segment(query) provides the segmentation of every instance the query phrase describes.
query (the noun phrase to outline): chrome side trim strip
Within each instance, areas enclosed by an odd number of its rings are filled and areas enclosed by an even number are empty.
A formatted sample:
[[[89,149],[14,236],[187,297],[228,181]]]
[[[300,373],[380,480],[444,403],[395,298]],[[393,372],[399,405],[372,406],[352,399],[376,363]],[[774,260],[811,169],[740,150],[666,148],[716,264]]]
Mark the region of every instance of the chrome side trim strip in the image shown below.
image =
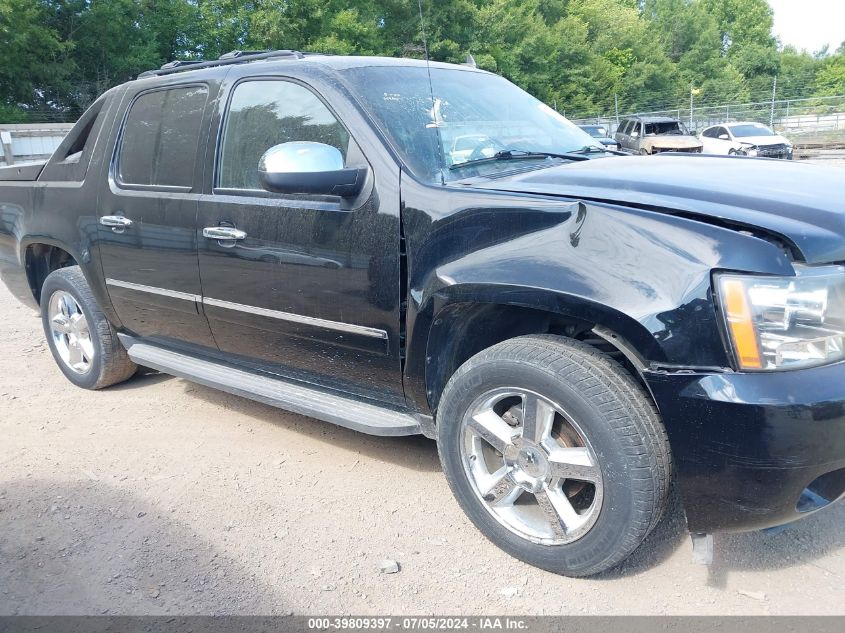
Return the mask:
[[[201,303],[202,296],[178,291],[118,280],[110,278],[106,278],[106,284],[109,285],[163,296]]]
[[[384,330],[340,322],[333,321],[263,308],[230,302],[207,297],[202,297],[203,304],[282,320],[355,334],[387,340],[388,333]]]

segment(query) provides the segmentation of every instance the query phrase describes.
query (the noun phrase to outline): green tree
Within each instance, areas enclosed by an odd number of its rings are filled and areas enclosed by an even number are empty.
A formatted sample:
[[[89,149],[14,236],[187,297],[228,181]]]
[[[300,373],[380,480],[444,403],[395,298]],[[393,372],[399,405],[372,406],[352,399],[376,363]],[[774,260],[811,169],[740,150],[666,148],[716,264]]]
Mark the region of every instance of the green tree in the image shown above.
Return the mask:
[[[72,44],[63,40],[50,23],[50,3],[38,0],[0,0],[0,48],[5,52],[0,57],[0,104],[4,105],[0,115],[6,120],[23,118],[21,113],[28,109],[59,108],[64,105],[63,95],[70,87],[69,79],[75,69],[75,64],[69,55],[73,48]]]
[[[106,89],[174,59],[213,59],[230,50],[287,48],[329,53],[424,57],[424,34],[431,59],[461,63],[470,52],[480,67],[500,73],[553,106],[577,116],[611,112],[617,97],[622,111],[671,108],[686,100],[691,85],[701,90],[700,102],[711,103],[769,99],[775,75],[781,97],[845,93],[841,77],[844,49],[831,56],[826,49],[811,55],[786,47],[781,51],[772,35],[772,12],[766,0],[449,0],[423,0],[424,33],[416,0],[64,0],[0,0],[0,37],[5,55],[0,60],[0,119],[12,120],[42,109],[71,119]]]
[[[815,78],[815,88],[817,96],[836,96],[845,94],[845,53],[841,52],[839,54],[830,57],[824,60]]]

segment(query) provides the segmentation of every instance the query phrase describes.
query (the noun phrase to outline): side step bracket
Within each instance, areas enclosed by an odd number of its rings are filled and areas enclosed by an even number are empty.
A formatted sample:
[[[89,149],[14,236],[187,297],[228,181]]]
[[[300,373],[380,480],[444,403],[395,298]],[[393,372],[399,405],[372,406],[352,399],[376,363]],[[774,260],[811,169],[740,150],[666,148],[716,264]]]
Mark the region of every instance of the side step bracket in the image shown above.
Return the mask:
[[[171,350],[144,342],[120,333],[119,338],[133,361],[137,364],[207,386],[283,409],[365,433],[384,436],[403,436],[421,433],[421,419],[413,414],[384,408],[348,397],[330,393],[305,385],[263,375]]]

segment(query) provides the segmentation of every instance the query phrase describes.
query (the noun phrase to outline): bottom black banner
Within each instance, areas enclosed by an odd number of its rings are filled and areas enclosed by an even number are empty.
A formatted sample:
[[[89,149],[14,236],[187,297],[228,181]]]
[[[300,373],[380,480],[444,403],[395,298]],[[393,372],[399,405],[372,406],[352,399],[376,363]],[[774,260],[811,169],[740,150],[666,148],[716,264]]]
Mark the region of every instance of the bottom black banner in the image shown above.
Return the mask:
[[[845,630],[845,616],[775,616],[721,617],[699,616],[682,617],[664,616],[615,616],[611,617],[593,616],[391,616],[380,616],[55,616],[0,616],[0,633],[259,633],[341,631],[509,631],[531,633],[575,633],[596,631],[603,633],[762,633],[841,633]]]

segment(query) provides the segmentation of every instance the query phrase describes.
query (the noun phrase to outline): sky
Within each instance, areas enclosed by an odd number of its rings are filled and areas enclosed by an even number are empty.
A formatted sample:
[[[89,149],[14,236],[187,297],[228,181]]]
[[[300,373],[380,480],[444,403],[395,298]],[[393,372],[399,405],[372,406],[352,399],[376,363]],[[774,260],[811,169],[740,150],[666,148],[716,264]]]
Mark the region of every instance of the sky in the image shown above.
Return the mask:
[[[774,11],[774,33],[784,45],[791,45],[799,49],[806,49],[813,54],[828,43],[830,47],[830,52],[834,52],[845,39],[845,0],[768,0]]]

